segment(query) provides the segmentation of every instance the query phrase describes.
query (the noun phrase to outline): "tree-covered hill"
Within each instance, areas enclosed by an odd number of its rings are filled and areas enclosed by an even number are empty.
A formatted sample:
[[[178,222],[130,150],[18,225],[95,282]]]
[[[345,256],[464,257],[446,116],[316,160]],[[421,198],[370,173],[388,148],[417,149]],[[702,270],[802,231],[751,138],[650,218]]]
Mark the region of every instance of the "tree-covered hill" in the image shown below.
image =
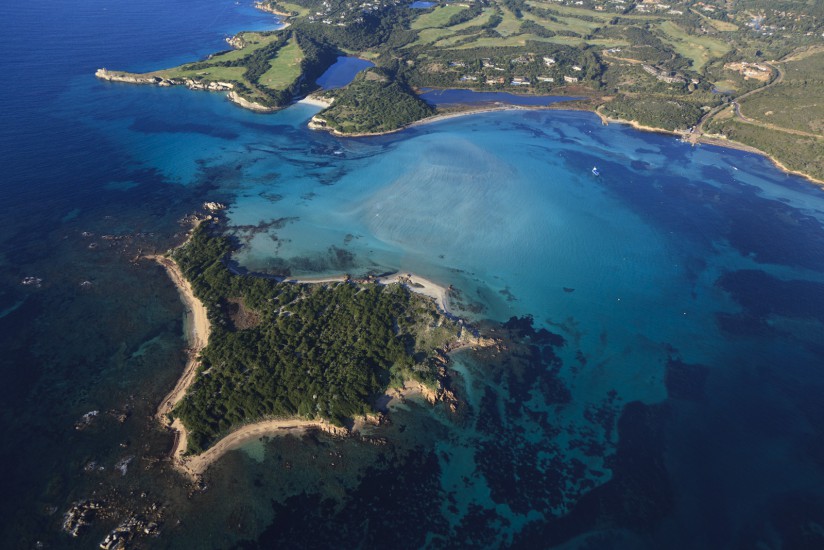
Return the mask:
[[[327,284],[304,284],[280,282],[268,278],[232,274],[223,261],[232,248],[227,238],[211,235],[205,225],[201,225],[187,244],[177,250],[173,257],[208,310],[212,331],[208,345],[201,353],[201,364],[195,380],[173,413],[186,427],[189,434],[188,452],[199,453],[227,433],[244,424],[272,417],[322,418],[338,425],[351,418],[373,412],[372,403],[391,385],[400,385],[406,380],[416,380],[433,387],[438,385],[439,351],[459,337],[460,325],[440,314],[432,300],[413,293],[401,285],[358,284],[347,282]]]

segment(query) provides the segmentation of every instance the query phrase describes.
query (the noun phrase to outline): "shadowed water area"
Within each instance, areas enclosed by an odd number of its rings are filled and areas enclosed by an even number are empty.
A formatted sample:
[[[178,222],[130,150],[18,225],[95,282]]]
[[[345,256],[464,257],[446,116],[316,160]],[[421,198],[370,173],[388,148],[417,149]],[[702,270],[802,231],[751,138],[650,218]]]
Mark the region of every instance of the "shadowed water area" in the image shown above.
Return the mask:
[[[70,8],[54,2],[0,7],[0,40],[9,57],[9,85],[1,91],[6,122],[0,129],[4,223],[0,232],[0,364],[7,389],[0,406],[5,432],[0,446],[3,547],[90,547],[132,516],[160,517],[160,535],[134,541],[144,548],[419,547],[608,548],[821,547],[824,521],[824,373],[824,191],[799,178],[782,174],[760,156],[712,147],[691,147],[672,138],[600,123],[592,114],[560,111],[496,112],[443,121],[380,138],[342,139],[305,129],[317,107],[299,104],[271,116],[242,111],[219,94],[102,83],[91,76],[96,68],[152,70],[225,48],[225,34],[273,25],[272,17],[231,2],[150,2],[131,6],[92,1]],[[505,347],[454,355],[450,379],[463,403],[456,413],[412,399],[393,406],[389,424],[373,431],[385,444],[315,435],[259,440],[225,456],[207,473],[204,486],[193,487],[164,460],[173,442],[149,417],[184,368],[183,307],[161,267],[133,258],[177,244],[185,228],[177,222],[209,199],[229,204],[224,228],[243,245],[232,260],[250,271],[293,276],[413,272],[452,288],[452,310],[503,340]],[[66,509],[83,498],[106,502],[106,509],[75,539],[60,531]]]

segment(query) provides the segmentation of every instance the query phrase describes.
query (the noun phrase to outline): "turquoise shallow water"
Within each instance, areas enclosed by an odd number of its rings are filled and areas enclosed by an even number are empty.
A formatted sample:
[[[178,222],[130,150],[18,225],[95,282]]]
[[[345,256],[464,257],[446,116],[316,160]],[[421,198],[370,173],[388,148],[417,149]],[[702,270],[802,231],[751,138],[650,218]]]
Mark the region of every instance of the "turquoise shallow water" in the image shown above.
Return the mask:
[[[817,547],[816,525],[824,524],[824,414],[821,403],[824,324],[824,192],[778,170],[762,157],[713,147],[691,147],[668,136],[641,133],[618,125],[604,126],[591,114],[559,111],[497,112],[433,123],[381,138],[339,139],[304,127],[317,108],[300,103],[268,117],[241,110],[216,94],[102,83],[90,76],[96,67],[153,69],[223,48],[225,34],[273,23],[247,5],[203,0],[116,6],[91,2],[74,11],[55,4],[4,5],[0,38],[11,57],[12,84],[2,90],[8,123],[0,128],[4,172],[0,261],[0,366],[10,389],[0,407],[6,435],[1,448],[4,546],[94,547],[119,522],[157,502],[166,513],[160,538],[138,540],[143,547],[526,547],[699,548],[783,543],[787,547]],[[457,417],[414,401],[395,407],[384,446],[318,437],[264,440],[223,458],[208,475],[206,491],[194,492],[161,461],[172,441],[148,419],[182,367],[181,305],[160,268],[131,261],[139,251],[163,250],[181,238],[178,220],[207,200],[228,203],[226,229],[243,245],[233,259],[248,270],[302,276],[409,270],[455,288],[453,310],[506,338],[507,351],[465,352],[453,357],[453,383],[466,404]],[[75,540],[60,532],[63,513],[74,501],[100,497],[118,506]],[[90,410],[102,411],[89,430],[75,430],[75,423]],[[33,31],[50,29],[41,48],[32,47]],[[37,81],[27,78],[37,66],[50,68]],[[25,276],[42,278],[41,286],[20,284]],[[125,475],[113,468],[132,457]],[[532,324],[507,320],[532,315]]]
[[[487,113],[427,126],[393,137],[313,144],[300,151],[292,135],[288,153],[257,161],[252,171],[264,181],[247,187],[229,211],[229,220],[249,242],[236,259],[251,270],[284,272],[299,276],[392,271],[413,271],[461,291],[454,308],[468,318],[504,320],[513,315],[533,315],[539,325],[565,336],[568,344],[560,353],[566,367],[559,373],[572,398],[564,406],[546,405],[535,395],[534,410],[547,410],[562,429],[551,436],[551,453],[567,465],[580,461],[598,475],[570,478],[553,512],[567,512],[582,483],[600,484],[610,479],[603,456],[586,456],[579,445],[582,432],[611,450],[618,443],[611,426],[592,419],[592,408],[617,396],[617,403],[667,401],[667,378],[672,359],[726,373],[735,365],[764,366],[763,355],[749,353],[754,342],[730,337],[729,331],[719,330],[718,317],[736,316],[742,308],[718,284],[725,272],[753,269],[785,281],[801,278],[821,284],[821,191],[781,174],[757,156],[711,147],[692,147],[665,136],[642,134],[621,126],[603,127],[594,115],[561,112]],[[458,517],[476,500],[483,503],[490,489],[473,477],[478,433],[461,432],[456,445],[439,443],[440,452],[448,455],[441,482],[462,496]],[[822,334],[820,321],[805,320],[805,334],[765,344],[773,356],[815,345]],[[519,423],[533,441],[547,446],[548,431],[523,420]],[[787,239],[806,241],[812,249],[775,251],[772,247]],[[277,229],[259,230],[258,222],[278,218]],[[531,515],[504,513],[517,526]],[[589,168],[599,166],[598,178]]]

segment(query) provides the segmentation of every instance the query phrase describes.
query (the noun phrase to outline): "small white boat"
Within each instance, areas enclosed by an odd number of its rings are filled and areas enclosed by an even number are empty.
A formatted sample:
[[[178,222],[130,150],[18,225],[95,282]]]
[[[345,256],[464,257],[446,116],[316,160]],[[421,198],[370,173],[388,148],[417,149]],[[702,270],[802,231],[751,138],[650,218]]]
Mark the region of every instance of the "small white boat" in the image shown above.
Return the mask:
[[[592,170],[592,174],[596,176],[599,176],[600,174],[599,169],[598,171],[597,167],[593,167]]]

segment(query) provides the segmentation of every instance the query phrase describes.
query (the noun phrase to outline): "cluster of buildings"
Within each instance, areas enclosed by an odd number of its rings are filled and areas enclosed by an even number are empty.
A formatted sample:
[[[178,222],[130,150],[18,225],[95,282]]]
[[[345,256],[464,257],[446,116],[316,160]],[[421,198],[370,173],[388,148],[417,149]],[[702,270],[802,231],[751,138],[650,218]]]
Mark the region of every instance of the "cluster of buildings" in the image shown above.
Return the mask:
[[[664,82],[672,84],[684,84],[688,81],[685,77],[677,73],[673,73],[647,64],[643,64],[642,69],[649,74]]]
[[[314,22],[342,27],[352,24],[362,23],[364,21],[363,14],[379,10],[394,5],[405,3],[405,0],[370,0],[350,2],[333,2],[330,0],[324,0],[316,10],[315,12],[308,15],[306,20]]]
[[[772,77],[772,72],[769,66],[763,64],[746,62],[732,62],[724,65],[724,69],[735,71],[741,74],[745,80],[753,79],[761,81],[767,81]]]
[[[484,70],[482,74],[464,74],[458,78],[459,82],[482,82],[488,86],[505,85],[516,87],[526,87],[531,86],[535,83],[529,77],[522,74],[509,77],[502,75],[495,75],[492,71],[503,73],[508,72],[508,68],[494,61],[490,58],[482,58],[481,65]],[[553,75],[537,75],[533,77],[540,83],[553,83],[557,81],[569,84],[580,82],[581,77],[578,73],[583,72],[583,67],[575,65],[569,68],[568,74],[559,74],[562,70],[558,67],[556,59],[545,55],[542,59],[542,66],[548,69],[553,69]],[[508,61],[510,66],[522,66],[536,62],[536,57],[532,54],[523,54]],[[450,61],[447,65],[451,68],[465,68],[467,64],[463,61]]]
[[[635,5],[634,11],[638,13],[648,13],[661,12],[673,15],[683,15],[684,11],[679,9],[674,9],[671,4],[660,3],[655,0],[640,0],[642,1]]]

